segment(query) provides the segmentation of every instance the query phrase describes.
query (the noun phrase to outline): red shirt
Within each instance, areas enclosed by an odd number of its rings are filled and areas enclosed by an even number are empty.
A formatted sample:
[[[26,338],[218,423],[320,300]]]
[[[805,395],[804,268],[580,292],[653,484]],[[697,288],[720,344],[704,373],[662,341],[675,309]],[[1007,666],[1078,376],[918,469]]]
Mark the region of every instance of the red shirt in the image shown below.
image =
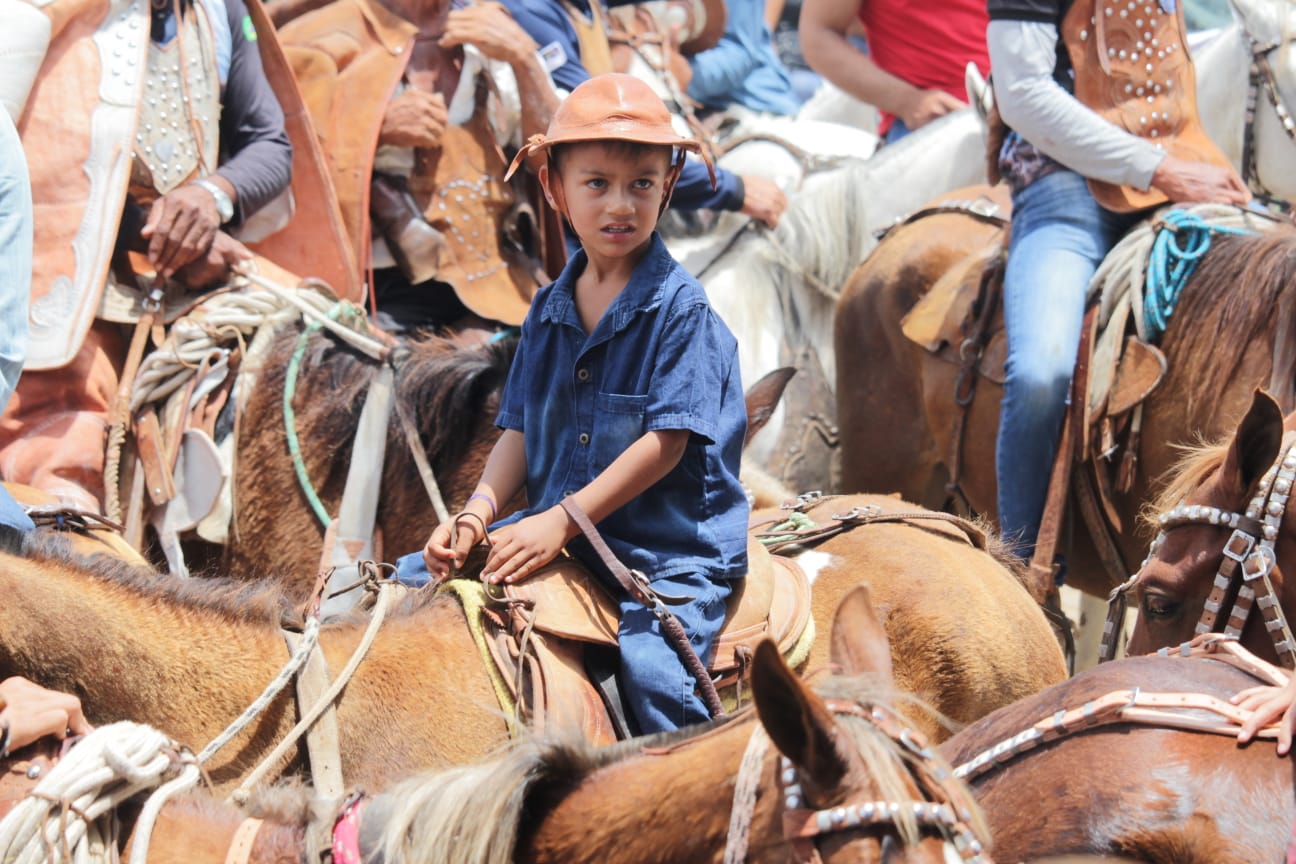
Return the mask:
[[[988,17],[985,0],[860,0],[858,17],[866,32],[870,55],[879,68],[917,87],[944,90],[962,101],[967,100],[964,70],[968,62],[975,62],[983,75],[989,73],[989,60],[985,39]],[[879,133],[886,134],[895,116],[882,112]]]

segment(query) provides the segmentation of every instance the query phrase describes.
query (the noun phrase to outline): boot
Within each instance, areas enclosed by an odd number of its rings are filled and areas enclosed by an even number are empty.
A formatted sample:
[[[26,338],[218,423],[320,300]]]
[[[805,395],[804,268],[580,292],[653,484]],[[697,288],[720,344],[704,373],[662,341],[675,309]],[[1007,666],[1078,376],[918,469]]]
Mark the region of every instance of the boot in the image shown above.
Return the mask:
[[[446,244],[444,236],[424,219],[409,193],[405,179],[394,175],[374,173],[371,183],[370,213],[374,224],[382,234],[394,259],[410,284],[418,284],[435,278],[442,268]]]

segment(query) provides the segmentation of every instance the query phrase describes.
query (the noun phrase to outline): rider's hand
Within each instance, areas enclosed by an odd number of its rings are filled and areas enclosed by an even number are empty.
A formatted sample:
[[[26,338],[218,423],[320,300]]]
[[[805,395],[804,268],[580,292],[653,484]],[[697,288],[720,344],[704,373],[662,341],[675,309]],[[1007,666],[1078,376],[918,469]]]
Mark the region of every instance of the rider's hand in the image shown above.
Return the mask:
[[[413,88],[408,88],[388,103],[379,132],[379,144],[400,147],[439,148],[447,123],[447,110],[444,98],[439,94]]]
[[[773,180],[757,175],[744,175],[742,179],[745,191],[741,212],[763,223],[770,228],[776,227],[782,214],[787,208],[787,196]]]
[[[1246,743],[1261,728],[1281,718],[1281,723],[1278,734],[1277,754],[1283,755],[1289,752],[1296,727],[1296,675],[1284,686],[1261,686],[1244,689],[1230,698],[1230,702],[1247,711],[1253,712],[1243,723],[1238,735],[1239,743]]]
[[[1155,171],[1150,185],[1163,193],[1173,202],[1209,203],[1230,204],[1243,206],[1250,201],[1250,194],[1240,177],[1232,169],[1207,163],[1189,161],[1167,155]]]
[[[0,720],[8,729],[7,749],[11,752],[34,742],[40,738],[50,734],[62,740],[70,734],[79,735],[88,733],[91,729],[84,716],[79,699],[73,695],[46,689],[24,678],[15,676],[0,682],[0,704],[6,705],[0,712]]]
[[[963,108],[965,104],[944,90],[929,89],[927,90],[915,90],[914,94],[908,99],[897,115],[908,129],[913,131],[940,117]]]
[[[148,259],[162,277],[170,277],[178,270],[198,258],[209,250],[221,223],[216,201],[208,190],[198,185],[189,184],[178,187],[154,202],[145,225],[141,229],[140,234],[148,243]]]
[[[440,46],[447,48],[471,44],[488,58],[513,64],[528,59],[535,54],[538,47],[535,42],[513,18],[504,6],[496,2],[483,2],[460,9],[453,9],[449,12],[443,34],[439,41]]]
[[[462,566],[472,548],[485,537],[484,520],[472,513],[461,512],[450,521],[439,523],[434,529],[423,551],[423,559],[430,573],[439,579],[448,577],[452,568]]]
[[[492,548],[482,572],[483,581],[494,584],[518,582],[532,575],[540,568],[554,559],[570,539],[575,536],[576,530],[567,513],[560,506],[556,506],[496,531],[492,536]]]
[[[199,289],[227,282],[233,268],[243,262],[253,260],[253,253],[239,241],[224,232],[217,232],[216,236],[205,254],[176,271],[173,278],[191,289]]]

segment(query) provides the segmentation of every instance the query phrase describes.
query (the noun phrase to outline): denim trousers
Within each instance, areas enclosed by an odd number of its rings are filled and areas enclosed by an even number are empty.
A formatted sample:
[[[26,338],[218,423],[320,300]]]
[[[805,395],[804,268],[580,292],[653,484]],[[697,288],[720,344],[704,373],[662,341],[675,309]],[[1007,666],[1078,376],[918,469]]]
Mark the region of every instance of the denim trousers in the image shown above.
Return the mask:
[[[0,107],[0,412],[15,389],[22,368],[28,337],[27,318],[32,271],[33,229],[33,208],[30,184],[24,152],[18,134],[8,113]],[[23,508],[0,486],[0,526],[28,530],[34,527]]]
[[[1030,557],[1039,531],[1052,466],[1067,405],[1085,311],[1087,288],[1097,267],[1126,230],[1141,218],[1142,214],[1117,214],[1098,206],[1081,175],[1064,169],[1043,176],[1014,193],[1010,246],[1003,290],[1007,350],[1006,371],[996,450],[997,495],[1000,531],[1022,557]]]

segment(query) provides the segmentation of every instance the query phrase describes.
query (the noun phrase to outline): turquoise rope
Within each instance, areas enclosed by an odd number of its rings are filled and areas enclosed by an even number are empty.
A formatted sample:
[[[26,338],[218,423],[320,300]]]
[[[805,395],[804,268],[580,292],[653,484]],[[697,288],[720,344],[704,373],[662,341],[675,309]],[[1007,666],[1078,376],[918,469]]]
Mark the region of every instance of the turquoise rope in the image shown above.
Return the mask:
[[[332,523],[332,519],[312,484],[302,457],[296,429],[296,422],[293,401],[301,363],[306,351],[310,334],[321,328],[322,324],[317,321],[309,324],[300,335],[287,369],[283,399],[283,409],[287,442],[295,474],[311,508],[325,529]],[[336,321],[350,305],[341,301],[332,306],[327,314],[329,320]]]
[[[1159,230],[1154,240],[1148,263],[1144,303],[1144,312],[1148,337],[1155,342],[1164,333],[1184,285],[1191,276],[1202,257],[1209,251],[1214,233],[1242,235],[1254,233],[1245,229],[1210,224],[1194,214],[1181,210],[1171,210],[1161,217],[1164,224]]]

